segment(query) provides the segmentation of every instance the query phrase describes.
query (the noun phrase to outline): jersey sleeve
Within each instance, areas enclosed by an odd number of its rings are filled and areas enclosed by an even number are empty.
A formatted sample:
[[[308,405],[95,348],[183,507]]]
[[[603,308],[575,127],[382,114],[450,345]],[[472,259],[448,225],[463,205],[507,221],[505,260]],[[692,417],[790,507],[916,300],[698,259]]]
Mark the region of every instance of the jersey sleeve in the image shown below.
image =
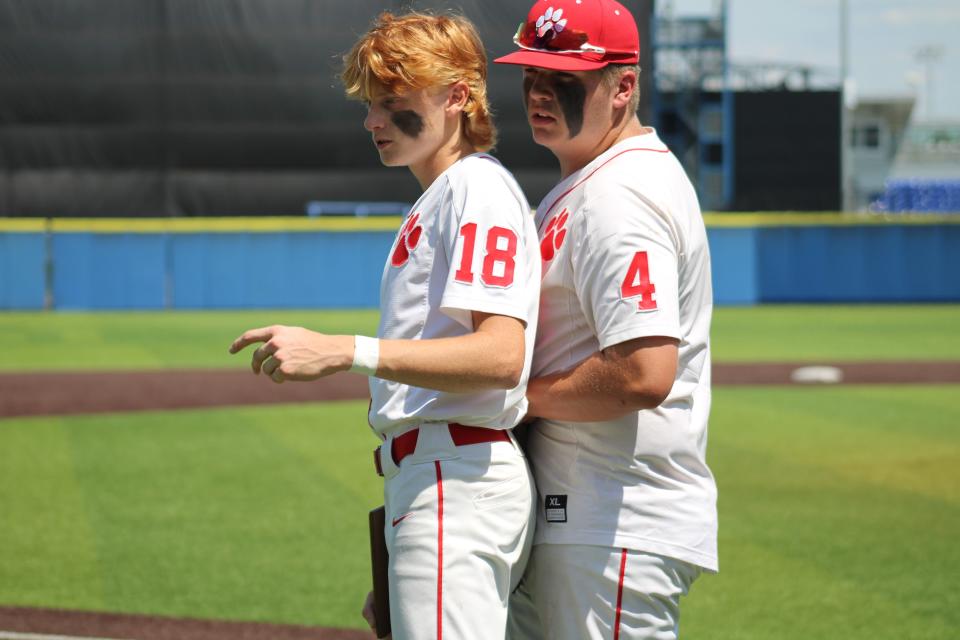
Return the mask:
[[[449,261],[449,269],[439,309],[468,329],[473,329],[472,316],[473,311],[514,317],[525,323],[529,321],[531,296],[538,295],[531,288],[531,251],[537,252],[537,247],[531,247],[530,221],[525,202],[513,192],[503,180],[488,176],[486,180],[472,180],[463,191],[461,198],[455,198],[453,204],[455,211],[443,231],[443,240]]]
[[[679,253],[676,240],[666,215],[634,194],[627,193],[617,196],[608,196],[592,201],[579,217],[580,230],[572,256],[574,281],[585,317],[593,324],[601,350],[640,337],[659,336],[680,338],[678,275]]]

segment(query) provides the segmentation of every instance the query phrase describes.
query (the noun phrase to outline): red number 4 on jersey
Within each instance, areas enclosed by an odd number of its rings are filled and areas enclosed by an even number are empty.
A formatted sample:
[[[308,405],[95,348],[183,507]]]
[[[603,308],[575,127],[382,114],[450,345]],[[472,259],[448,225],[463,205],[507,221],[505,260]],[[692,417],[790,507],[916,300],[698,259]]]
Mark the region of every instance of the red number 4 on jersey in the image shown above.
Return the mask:
[[[639,251],[634,255],[621,286],[621,295],[624,300],[632,298],[639,297],[638,307],[639,311],[652,311],[657,309],[657,304],[654,296],[656,289],[654,284],[650,282],[648,258],[647,252]]]

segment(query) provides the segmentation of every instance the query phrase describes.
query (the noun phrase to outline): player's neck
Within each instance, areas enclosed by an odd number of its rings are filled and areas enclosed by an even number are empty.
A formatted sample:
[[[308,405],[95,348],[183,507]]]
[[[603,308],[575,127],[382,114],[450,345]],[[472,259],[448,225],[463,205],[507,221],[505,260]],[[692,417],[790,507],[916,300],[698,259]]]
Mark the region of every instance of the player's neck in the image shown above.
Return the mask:
[[[457,161],[476,152],[476,148],[466,140],[464,136],[458,135],[440,146],[436,152],[420,162],[409,165],[410,170],[424,191],[428,189],[439,176]]]
[[[621,124],[610,129],[593,144],[578,148],[571,149],[569,153],[557,154],[561,169],[561,179],[565,179],[588,164],[614,146],[629,138],[647,133],[652,130],[643,126],[637,117],[633,116],[627,119]]]

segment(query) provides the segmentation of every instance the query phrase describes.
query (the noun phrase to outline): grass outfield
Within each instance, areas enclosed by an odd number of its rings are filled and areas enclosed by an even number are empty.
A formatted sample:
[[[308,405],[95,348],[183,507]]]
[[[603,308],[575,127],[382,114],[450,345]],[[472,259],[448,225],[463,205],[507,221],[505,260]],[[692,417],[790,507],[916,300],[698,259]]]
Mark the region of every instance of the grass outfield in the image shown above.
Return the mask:
[[[366,512],[380,502],[380,481],[370,470],[370,448],[376,443],[363,421],[365,402],[339,403],[0,420],[0,605],[26,605],[182,616],[362,627],[357,611],[369,583]],[[683,635],[686,640],[839,638],[850,639],[949,638],[960,628],[960,594],[953,583],[960,560],[960,385],[785,388],[717,387],[708,456],[720,484],[721,574],[699,579],[684,606]],[[276,322],[306,325],[334,333],[375,332],[375,312],[263,312],[209,313],[0,314],[0,328],[5,338],[3,370],[99,369],[246,366],[247,358],[228,356],[226,346],[244,328]],[[716,361],[784,360],[960,359],[960,306],[718,308],[714,320],[713,343]]]
[[[370,581],[367,511],[382,502],[382,482],[372,471],[371,451],[376,441],[364,422],[365,401],[328,404],[0,420],[0,604],[344,626],[358,626],[357,612]]]
[[[374,439],[362,424],[363,402],[0,421],[0,603],[184,616],[362,627],[356,612],[369,583],[365,511],[379,502],[379,480],[371,473],[369,451]],[[708,456],[720,484],[721,574],[700,579],[684,605],[683,636],[688,639],[856,639],[947,638],[960,627],[960,598],[955,584],[960,526],[960,406],[957,387],[717,388]]]
[[[27,370],[213,368],[246,366],[248,359],[230,356],[227,351],[231,342],[246,329],[273,324],[301,325],[329,333],[375,335],[379,314],[368,310],[334,311],[272,311],[213,312],[117,312],[93,313],[0,313],[0,335],[6,335],[10,349],[0,361],[0,370]]]
[[[247,366],[247,358],[227,355],[227,345],[245,329],[274,323],[302,325],[329,333],[375,334],[378,316],[374,310],[349,311],[142,312],[127,313],[0,313],[0,334],[6,337],[0,371],[105,369],[214,368]],[[715,309],[712,336],[713,358],[718,362],[795,360],[799,361],[960,359],[960,305],[888,306],[773,306]]]
[[[960,400],[959,386],[899,387],[768,388],[724,387],[715,390],[708,458],[719,484],[721,574],[700,579],[684,604],[682,630],[684,639],[736,640],[881,639],[943,639],[955,637],[960,625],[960,592],[956,587],[956,570],[960,565]]]

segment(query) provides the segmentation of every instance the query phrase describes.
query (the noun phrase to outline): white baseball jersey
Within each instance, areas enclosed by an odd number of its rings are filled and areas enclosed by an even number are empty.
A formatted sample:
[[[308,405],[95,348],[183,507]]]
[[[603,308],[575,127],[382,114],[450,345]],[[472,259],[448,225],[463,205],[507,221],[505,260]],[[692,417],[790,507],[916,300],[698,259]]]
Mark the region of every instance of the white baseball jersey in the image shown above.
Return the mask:
[[[533,367],[534,377],[566,370],[599,350],[639,337],[666,336],[679,339],[679,361],[673,389],[660,407],[636,412],[615,420],[591,423],[539,422],[531,432],[528,450],[541,499],[535,543],[602,545],[661,554],[717,571],[716,485],[705,460],[711,377],[709,348],[712,290],[707,238],[696,195],[680,164],[651,129],[647,134],[622,141],[558,184],[545,198],[536,212],[543,259],[540,317]]]
[[[370,377],[371,403],[369,420],[379,434],[398,433],[423,422],[451,422],[497,429],[512,428],[526,413],[525,389],[529,376],[537,322],[540,261],[536,231],[527,201],[510,173],[494,158],[486,154],[472,154],[455,163],[439,176],[421,196],[403,223],[383,271],[380,295],[382,312],[377,336],[384,339],[432,339],[465,335],[473,330],[472,315],[474,311],[513,317],[525,322],[525,360],[520,384],[511,390],[488,390],[469,393],[447,393]]]

